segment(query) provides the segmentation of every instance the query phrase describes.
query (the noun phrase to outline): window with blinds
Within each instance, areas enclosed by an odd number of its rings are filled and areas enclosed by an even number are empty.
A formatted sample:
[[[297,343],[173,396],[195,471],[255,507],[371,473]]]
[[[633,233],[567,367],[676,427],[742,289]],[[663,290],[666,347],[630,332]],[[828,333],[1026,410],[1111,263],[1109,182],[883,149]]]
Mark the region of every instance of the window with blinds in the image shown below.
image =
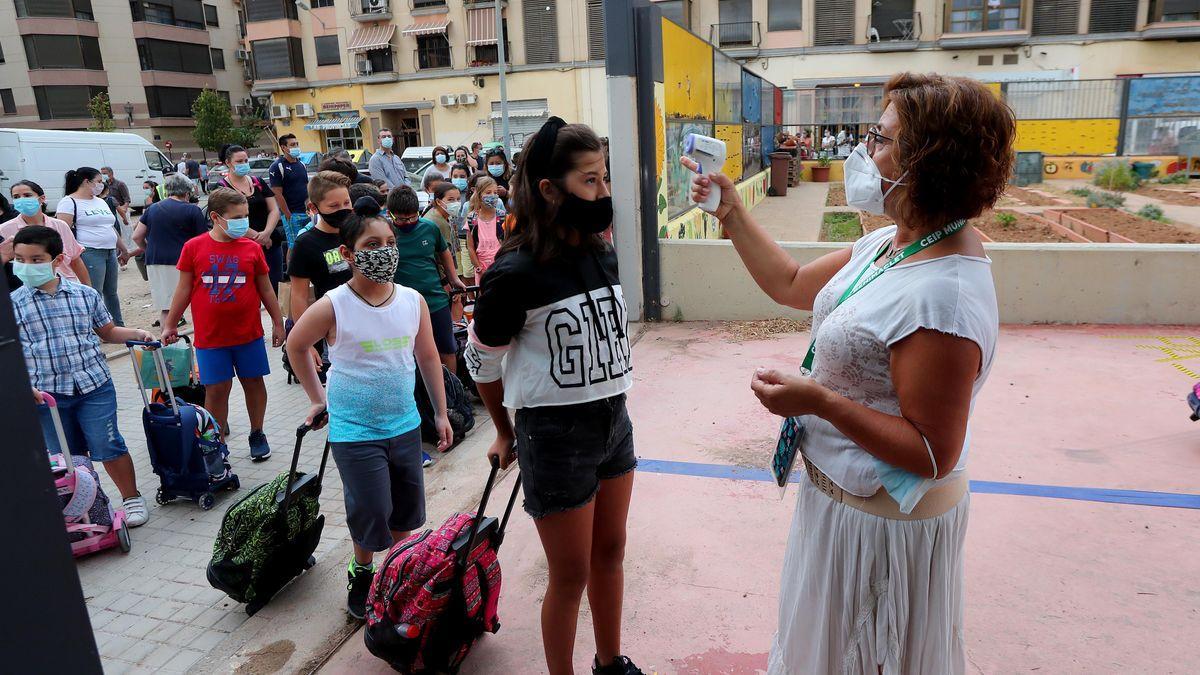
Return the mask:
[[[814,46],[850,45],[854,43],[855,29],[855,5],[854,0],[815,0],[814,7]]]
[[[141,70],[205,74],[212,74],[212,60],[210,50],[206,45],[154,39],[137,39],[136,42]]]
[[[314,41],[317,62],[317,66],[338,65],[341,63],[340,51],[337,34],[325,36],[315,36]]]
[[[1088,29],[1090,33],[1101,33],[1136,31],[1138,0],[1105,0],[1092,2]]]
[[[587,0],[588,60],[605,60],[605,33],[603,0]]]
[[[555,63],[559,61],[557,14],[557,0],[530,0],[523,3],[523,14],[525,38],[526,62],[530,64],[538,64]]]
[[[23,40],[29,69],[80,69],[103,70],[104,66],[97,38],[85,36],[37,34],[23,36]]]
[[[81,20],[95,20],[90,0],[15,0],[16,13],[18,17],[60,17],[73,18]]]
[[[91,99],[101,93],[107,93],[107,87],[102,87],[75,85],[64,85],[60,86],[51,86],[33,87],[34,94],[40,119],[44,120],[61,119],[87,119],[91,117],[88,106]]]
[[[251,42],[253,61],[257,78],[264,79],[270,79],[292,77],[304,77],[303,55],[299,38],[290,37],[255,41]]]
[[[1080,0],[1036,0],[1033,6],[1032,35],[1070,35],[1078,32]]]

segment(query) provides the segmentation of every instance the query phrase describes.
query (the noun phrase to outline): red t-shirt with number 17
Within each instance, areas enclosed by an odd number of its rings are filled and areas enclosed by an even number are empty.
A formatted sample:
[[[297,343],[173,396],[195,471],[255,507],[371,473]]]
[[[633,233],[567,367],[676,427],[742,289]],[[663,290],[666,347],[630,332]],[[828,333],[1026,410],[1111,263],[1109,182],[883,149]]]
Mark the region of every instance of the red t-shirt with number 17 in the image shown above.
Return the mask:
[[[253,241],[243,238],[228,242],[219,242],[207,233],[193,238],[185,243],[177,267],[181,272],[192,272],[193,278],[190,303],[195,326],[194,340],[196,348],[216,348],[242,345],[263,337],[264,333],[260,314],[261,298],[256,285],[256,276],[268,274],[268,266],[261,246]]]

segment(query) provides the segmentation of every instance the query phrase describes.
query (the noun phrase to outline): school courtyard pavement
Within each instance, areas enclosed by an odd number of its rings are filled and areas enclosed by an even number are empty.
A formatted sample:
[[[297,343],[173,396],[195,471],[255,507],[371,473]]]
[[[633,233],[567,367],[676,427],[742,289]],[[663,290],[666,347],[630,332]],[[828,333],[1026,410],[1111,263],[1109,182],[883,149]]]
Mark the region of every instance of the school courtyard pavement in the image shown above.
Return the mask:
[[[1185,395],[1200,376],[1200,331],[1194,327],[1042,327],[1004,327],[997,362],[973,418],[972,515],[967,541],[967,632],[972,672],[1194,672],[1200,664],[1194,642],[1200,618],[1200,519],[1200,423],[1189,422]],[[754,340],[724,325],[685,323],[644,326],[634,350],[636,384],[630,398],[640,464],[629,523],[624,650],[649,673],[754,673],[764,668],[774,626],[779,572],[795,499],[795,486],[782,496],[764,472],[778,422],[759,408],[747,385],[756,366],[796,368],[809,339],[803,331]],[[207,584],[204,571],[221,517],[237,494],[222,495],[211,512],[186,502],[151,506],[151,521],[133,532],[133,552],[108,551],[79,561],[78,568],[106,672],[367,673],[391,672],[364,649],[361,632],[343,611],[349,545],[337,472],[331,461],[322,501],[327,522],[315,565],[254,617]],[[531,520],[517,509],[500,555],[504,572],[499,634],[484,636],[467,661],[464,673],[536,673],[542,670],[538,618],[547,569]],[[278,367],[269,378],[268,434],[275,454],[266,464],[250,464],[246,447],[247,421],[238,388],[231,408],[232,460],[246,491],[286,469],[305,399]],[[478,500],[488,468],[483,452],[493,436],[483,420],[475,433],[426,472],[430,527]],[[121,427],[134,454],[143,491],[152,496],[158,480],[150,471],[128,358],[111,361],[120,400]],[[577,672],[585,672],[594,649],[585,598],[576,652]],[[302,450],[301,468],[316,468],[322,437],[318,432]],[[496,505],[515,479],[511,471],[497,489]]]

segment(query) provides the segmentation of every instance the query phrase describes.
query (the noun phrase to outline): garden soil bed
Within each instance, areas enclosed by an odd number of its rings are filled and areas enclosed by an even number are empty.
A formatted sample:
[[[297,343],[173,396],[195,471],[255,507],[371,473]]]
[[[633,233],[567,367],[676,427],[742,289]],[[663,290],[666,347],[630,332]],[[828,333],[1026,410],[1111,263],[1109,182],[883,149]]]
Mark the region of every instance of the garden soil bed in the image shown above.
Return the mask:
[[[844,183],[830,183],[825,204],[828,207],[836,207],[847,206],[845,198]]]
[[[991,211],[989,210],[969,222],[986,236],[996,242],[1023,243],[1075,243],[1070,239],[1054,231],[1044,222],[1038,218],[1029,214],[1005,210]],[[1003,225],[996,220],[996,213],[1007,213],[1016,216],[1016,221],[1011,225]]]
[[[1180,190],[1150,186],[1142,186],[1135,192],[1137,194],[1159,200],[1167,204],[1186,206],[1200,206],[1200,196]]]
[[[1030,206],[1058,206],[1063,204],[1054,199],[1025,188],[1010,185],[1006,189],[1005,194]]]
[[[1200,243],[1200,231],[1187,229],[1168,224],[1145,219],[1127,212],[1114,209],[1082,209],[1070,211],[1069,215],[1095,226],[1106,229],[1140,243]]]
[[[894,221],[887,216],[871,214],[864,212],[860,212],[860,223],[864,233],[867,234],[883,227],[894,225]]]

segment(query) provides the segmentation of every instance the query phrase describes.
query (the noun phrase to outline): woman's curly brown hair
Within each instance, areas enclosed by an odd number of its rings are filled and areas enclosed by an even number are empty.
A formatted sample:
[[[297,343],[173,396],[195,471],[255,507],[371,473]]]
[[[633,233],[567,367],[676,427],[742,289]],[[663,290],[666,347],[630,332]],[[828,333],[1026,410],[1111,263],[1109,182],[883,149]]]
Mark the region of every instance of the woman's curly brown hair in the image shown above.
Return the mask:
[[[900,122],[895,141],[900,169],[905,172],[907,204],[902,207],[901,217],[915,225],[935,227],[960,219],[971,219],[994,205],[1004,191],[1014,164],[1015,119],[1010,108],[982,84],[972,79],[928,74],[901,73],[892,77],[885,88],[885,101],[894,107]]]

